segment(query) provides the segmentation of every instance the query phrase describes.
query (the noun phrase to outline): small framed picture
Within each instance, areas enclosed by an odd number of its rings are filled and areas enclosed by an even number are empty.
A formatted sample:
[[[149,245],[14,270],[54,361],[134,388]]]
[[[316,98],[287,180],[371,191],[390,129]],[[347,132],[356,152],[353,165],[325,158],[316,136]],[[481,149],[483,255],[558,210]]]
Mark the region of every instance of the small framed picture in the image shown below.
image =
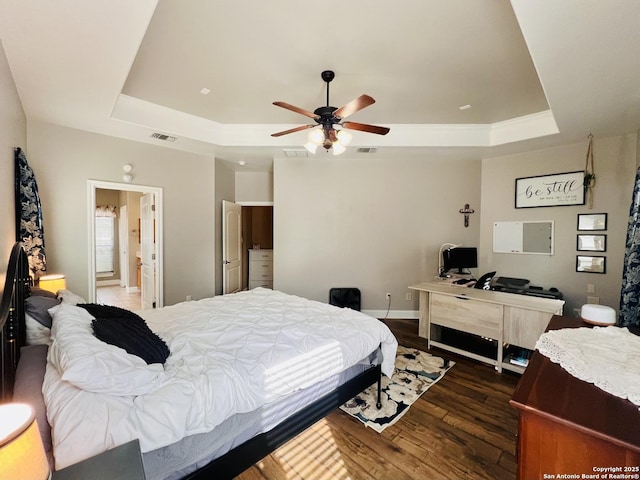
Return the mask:
[[[577,214],[577,230],[582,231],[600,231],[607,230],[607,213],[599,213],[595,214]]]
[[[606,252],[606,243],[607,235],[603,234],[597,234],[593,235],[587,234],[577,234],[577,250],[579,251]]]
[[[606,257],[602,256],[588,256],[578,255],[576,258],[576,271],[579,272],[591,273],[606,274]]]

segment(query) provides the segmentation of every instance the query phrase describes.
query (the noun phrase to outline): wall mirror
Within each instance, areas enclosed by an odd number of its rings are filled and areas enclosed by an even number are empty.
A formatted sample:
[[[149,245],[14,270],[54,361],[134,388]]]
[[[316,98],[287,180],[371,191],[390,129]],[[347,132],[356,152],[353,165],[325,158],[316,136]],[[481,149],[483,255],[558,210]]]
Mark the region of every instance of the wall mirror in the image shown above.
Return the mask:
[[[602,274],[606,273],[606,257],[602,256],[589,256],[578,255],[576,258],[576,272],[597,273]]]
[[[554,225],[553,221],[518,221],[514,222],[494,222],[493,241],[493,253],[501,253],[536,254],[553,255],[553,245]]]
[[[577,237],[577,251],[583,251],[606,252],[606,241],[607,235],[601,234],[592,235],[586,234],[578,234]]]
[[[578,214],[577,219],[577,230],[582,231],[600,231],[607,230],[607,213],[598,213],[596,214]]]

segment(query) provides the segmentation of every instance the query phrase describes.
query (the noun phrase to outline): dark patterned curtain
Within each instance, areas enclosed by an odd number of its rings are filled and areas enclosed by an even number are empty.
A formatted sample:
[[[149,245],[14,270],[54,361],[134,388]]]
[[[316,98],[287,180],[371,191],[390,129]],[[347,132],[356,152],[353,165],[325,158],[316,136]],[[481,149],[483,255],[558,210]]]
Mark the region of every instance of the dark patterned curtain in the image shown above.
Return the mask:
[[[640,169],[637,170],[636,176],[628,221],[628,225],[624,261],[620,306],[619,323],[620,326],[640,326]]]
[[[45,243],[42,216],[41,204],[34,172],[28,164],[25,154],[20,148],[15,148],[15,194],[16,224],[16,240],[22,242],[23,248],[27,255],[31,272],[36,280],[46,272]]]

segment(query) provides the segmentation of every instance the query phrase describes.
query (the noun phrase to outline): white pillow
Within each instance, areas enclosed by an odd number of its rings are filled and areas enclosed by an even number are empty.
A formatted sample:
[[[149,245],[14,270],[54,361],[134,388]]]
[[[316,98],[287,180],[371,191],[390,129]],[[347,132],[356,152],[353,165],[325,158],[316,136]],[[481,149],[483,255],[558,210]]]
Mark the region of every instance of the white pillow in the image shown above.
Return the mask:
[[[26,335],[26,341],[27,345],[39,345],[37,344],[47,345],[51,345],[50,333],[50,329],[40,323],[28,313],[25,313]]]
[[[123,349],[103,342],[94,336],[91,323],[94,318],[87,310],[67,303],[48,309],[53,318],[51,333],[52,344],[49,350],[48,360],[58,371],[63,381],[67,381],[82,389],[90,392],[124,396],[129,395],[143,395],[154,391],[165,383],[166,377],[162,364],[147,364],[142,358],[129,354]]]
[[[65,290],[59,290],[57,294],[57,298],[63,303],[68,303],[73,305],[82,304],[86,303],[85,299],[74,293],[69,290],[63,289]]]

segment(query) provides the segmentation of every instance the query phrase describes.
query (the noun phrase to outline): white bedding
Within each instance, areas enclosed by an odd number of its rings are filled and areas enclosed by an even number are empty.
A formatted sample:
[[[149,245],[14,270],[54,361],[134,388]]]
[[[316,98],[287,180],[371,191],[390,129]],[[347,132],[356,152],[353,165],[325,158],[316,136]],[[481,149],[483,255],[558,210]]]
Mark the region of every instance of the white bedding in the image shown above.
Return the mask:
[[[120,384],[115,394],[92,393],[61,379],[60,362],[52,358],[52,351],[59,358],[67,358],[63,348],[70,340],[61,333],[70,331],[78,337],[76,344],[96,347],[86,330],[62,328],[63,324],[87,320],[65,320],[63,311],[53,314],[52,341],[43,389],[49,421],[52,426],[55,461],[58,469],[135,438],[139,438],[143,453],[168,445],[186,436],[211,430],[233,414],[251,411],[295,391],[313,384],[347,368],[382,346],[382,371],[389,377],[393,372],[397,341],[385,324],[362,313],[262,288],[191,302],[187,302],[157,310],[139,312],[151,329],[167,343],[171,352],[163,372],[151,392],[136,396],[122,394]],[[110,356],[129,355],[123,350],[104,345],[115,350],[99,355],[92,353],[88,364],[99,368],[110,361]]]

